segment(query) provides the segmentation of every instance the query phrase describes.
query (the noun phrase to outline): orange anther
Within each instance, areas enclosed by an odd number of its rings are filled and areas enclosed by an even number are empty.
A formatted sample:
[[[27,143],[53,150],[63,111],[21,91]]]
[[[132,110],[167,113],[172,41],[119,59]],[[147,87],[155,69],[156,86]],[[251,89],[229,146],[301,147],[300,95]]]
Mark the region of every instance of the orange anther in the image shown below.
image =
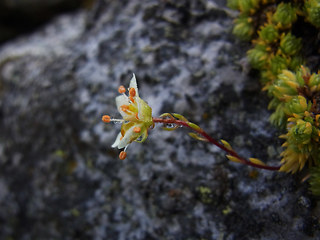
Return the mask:
[[[124,160],[126,158],[127,154],[125,151],[121,151],[119,155],[119,159],[122,160]]]
[[[131,96],[129,96],[129,99],[132,100],[130,101],[134,103],[135,102],[133,97]]]
[[[139,120],[138,113],[136,113],[135,116],[137,120]]]
[[[129,110],[129,106],[127,105],[124,105],[120,106],[120,108],[123,112],[127,112]]]
[[[134,88],[130,88],[129,93],[130,96],[135,97],[136,96],[136,92]]]
[[[141,132],[141,128],[139,127],[134,127],[133,131],[136,133],[137,133]]]
[[[103,115],[102,117],[102,121],[106,123],[108,123],[112,120],[111,119],[109,115]]]
[[[121,95],[122,94],[126,92],[126,90],[124,86],[122,84],[120,87],[119,85],[118,91]]]

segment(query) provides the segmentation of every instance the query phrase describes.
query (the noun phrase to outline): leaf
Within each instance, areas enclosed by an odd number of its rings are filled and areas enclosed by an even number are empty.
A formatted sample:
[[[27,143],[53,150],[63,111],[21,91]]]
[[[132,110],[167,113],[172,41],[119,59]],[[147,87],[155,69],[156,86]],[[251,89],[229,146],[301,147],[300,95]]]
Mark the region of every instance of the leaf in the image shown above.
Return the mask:
[[[266,164],[260,160],[256,158],[249,158],[250,162],[251,162],[258,165],[265,166],[266,166]]]
[[[172,119],[173,119],[173,118],[172,114],[168,113],[164,113],[162,114],[158,117],[163,118],[168,117]]]
[[[186,122],[188,122],[188,121],[185,117],[180,114],[174,113],[172,113],[173,116],[179,120]]]
[[[189,133],[188,133],[190,137],[191,137],[197,140],[202,141],[207,141],[205,142],[209,141],[207,139],[202,137],[195,133],[191,132]]]
[[[243,163],[240,159],[231,155],[226,155],[227,158],[231,161],[239,163]]]
[[[193,123],[189,122],[187,122],[188,126],[196,131],[198,131],[202,129],[197,125]]]
[[[229,150],[233,150],[230,144],[226,141],[222,139],[220,140],[223,145]]]

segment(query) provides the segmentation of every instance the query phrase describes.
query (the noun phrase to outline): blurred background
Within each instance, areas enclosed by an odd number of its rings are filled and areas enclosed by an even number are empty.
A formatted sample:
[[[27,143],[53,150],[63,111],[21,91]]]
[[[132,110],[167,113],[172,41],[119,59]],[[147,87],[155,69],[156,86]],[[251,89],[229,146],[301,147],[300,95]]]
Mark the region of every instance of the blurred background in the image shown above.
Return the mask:
[[[80,8],[88,8],[92,7],[95,0],[48,0],[44,1],[40,0],[4,0],[0,2],[0,44],[4,42],[14,38],[24,33],[28,33],[45,24],[51,19],[57,15],[68,12],[74,11]]]
[[[227,161],[225,154],[215,147],[189,137],[186,130],[180,128],[173,132],[162,131],[159,125],[152,130],[144,144],[134,143],[129,146],[127,160],[118,160],[119,149],[110,148],[120,129],[120,125],[104,124],[100,119],[105,113],[118,118],[115,102],[119,85],[127,86],[134,71],[138,80],[139,94],[152,107],[154,117],[166,112],[178,112],[199,125],[217,139],[226,139],[243,157],[257,157],[272,165],[278,165],[281,142],[278,138],[279,132],[269,124],[268,97],[261,89],[258,78],[248,65],[245,57],[248,45],[237,40],[231,33],[233,17],[238,13],[228,10],[225,0],[46,0],[5,0],[0,2],[0,240],[59,239],[166,240],[243,239],[319,239],[319,207],[315,198],[309,192],[307,183],[300,183],[306,173],[301,173],[294,176],[254,169]]]

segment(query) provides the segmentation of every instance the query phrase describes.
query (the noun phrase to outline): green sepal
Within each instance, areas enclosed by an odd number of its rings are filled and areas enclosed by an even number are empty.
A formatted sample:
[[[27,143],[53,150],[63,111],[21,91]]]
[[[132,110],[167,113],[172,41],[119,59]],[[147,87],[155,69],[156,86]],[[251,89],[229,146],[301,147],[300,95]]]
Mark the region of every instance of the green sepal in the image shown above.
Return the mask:
[[[136,142],[141,143],[142,143],[147,139],[148,135],[148,129],[146,128],[143,133],[142,132],[141,139],[139,140],[135,140]]]

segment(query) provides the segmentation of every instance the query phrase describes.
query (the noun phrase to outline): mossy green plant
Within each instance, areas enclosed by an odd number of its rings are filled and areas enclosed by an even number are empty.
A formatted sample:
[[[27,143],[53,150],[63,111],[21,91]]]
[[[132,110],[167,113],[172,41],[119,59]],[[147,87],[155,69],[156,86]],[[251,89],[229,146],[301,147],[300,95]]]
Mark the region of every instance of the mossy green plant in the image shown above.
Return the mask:
[[[308,0],[306,1],[305,2],[304,9],[306,17],[306,20],[310,22],[312,24],[317,27],[320,27],[320,1],[318,0]]]
[[[244,33],[240,26],[233,33],[241,39],[245,39],[252,42],[252,48],[247,52],[248,60],[252,67],[260,71],[260,77],[262,85],[262,89],[267,91],[271,99],[269,105],[269,109],[274,110],[270,118],[270,122],[286,132],[280,136],[285,140],[283,145],[284,149],[281,154],[282,158],[280,171],[295,173],[303,169],[305,165],[318,169],[320,164],[320,146],[319,142],[320,132],[319,128],[320,110],[320,75],[316,73],[311,73],[309,69],[303,66],[307,63],[302,53],[303,47],[301,35],[295,35],[300,32],[295,29],[296,22],[300,19],[299,25],[311,23],[315,28],[320,28],[320,0],[309,0],[301,1],[297,0],[289,1],[271,1],[257,0],[247,4],[245,9],[240,7],[242,0],[228,0],[228,6],[239,11],[239,16],[242,22],[250,21],[252,26],[251,33],[246,37],[242,36],[238,33]],[[315,193],[320,193],[320,171],[315,170],[311,172],[311,190]]]
[[[244,17],[240,17],[235,20],[235,25],[233,29],[233,33],[243,40],[250,40],[250,39],[254,32],[254,28],[253,26],[252,19],[247,17],[248,16],[242,16]]]
[[[298,170],[302,170],[307,162],[310,167],[320,163],[319,152],[320,148],[319,141],[320,132],[319,125],[320,114],[317,101],[320,85],[315,85],[319,78],[319,74],[310,74],[310,71],[306,67],[302,67],[295,73],[285,70],[280,74],[274,84],[269,89],[274,98],[271,105],[279,107],[272,115],[273,121],[277,122],[286,126],[287,133],[280,136],[287,141],[282,145],[285,149],[282,154],[282,166],[279,171],[281,171],[296,173]]]
[[[278,26],[280,28],[290,28],[292,25],[297,19],[297,8],[290,3],[286,3],[282,2],[281,3],[277,5],[276,10],[272,16],[272,22]]]

